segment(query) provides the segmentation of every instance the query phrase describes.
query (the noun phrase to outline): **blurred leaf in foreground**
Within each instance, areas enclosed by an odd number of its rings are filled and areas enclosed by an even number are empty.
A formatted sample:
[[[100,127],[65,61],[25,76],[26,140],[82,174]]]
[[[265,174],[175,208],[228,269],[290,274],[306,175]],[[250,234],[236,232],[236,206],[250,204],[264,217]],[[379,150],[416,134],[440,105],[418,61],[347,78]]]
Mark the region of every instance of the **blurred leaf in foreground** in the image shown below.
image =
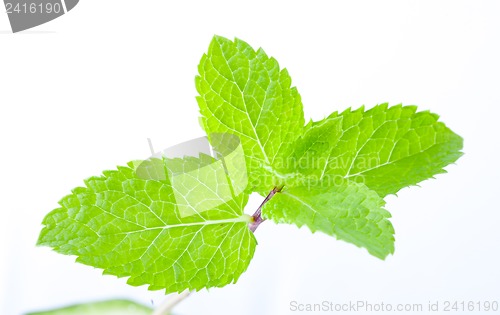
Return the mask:
[[[153,311],[151,308],[145,306],[131,301],[123,300],[112,300],[108,301],[103,301],[99,302],[75,305],[57,309],[48,311],[37,312],[26,314],[27,315],[77,315],[75,314],[82,315],[151,315]]]

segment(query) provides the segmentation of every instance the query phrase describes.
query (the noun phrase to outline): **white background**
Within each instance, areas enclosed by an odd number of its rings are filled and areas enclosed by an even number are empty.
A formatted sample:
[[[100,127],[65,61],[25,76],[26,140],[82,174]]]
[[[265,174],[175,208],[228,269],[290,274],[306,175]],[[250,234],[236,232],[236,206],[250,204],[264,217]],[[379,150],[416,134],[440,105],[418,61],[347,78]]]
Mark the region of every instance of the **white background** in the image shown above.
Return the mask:
[[[500,25],[500,1],[213,1],[117,0],[97,1],[83,0],[69,14],[25,33],[11,34],[6,13],[0,13],[0,129],[1,144],[0,291],[1,314],[15,315],[32,310],[104,298],[127,297],[146,304],[162,302],[163,293],[127,286],[124,279],[101,275],[100,270],[74,263],[74,259],[34,246],[45,214],[57,206],[57,201],[85,178],[149,154],[148,136],[159,150],[204,134],[199,126],[194,81],[198,62],[214,34],[242,39],[274,56],[288,69],[303,98],[306,118],[320,119],[336,110],[384,102],[414,104],[440,114],[443,121],[465,139],[464,156],[445,174],[387,198],[397,238],[395,255],[382,261],[368,255],[366,251],[324,235],[266,222],[256,232],[259,243],[253,262],[237,284],[195,294],[176,309],[181,314],[290,314],[290,300],[304,303],[366,301],[374,303],[424,303],[451,300],[500,300],[500,208],[498,204],[499,185]],[[252,214],[260,198],[254,199],[246,211]]]

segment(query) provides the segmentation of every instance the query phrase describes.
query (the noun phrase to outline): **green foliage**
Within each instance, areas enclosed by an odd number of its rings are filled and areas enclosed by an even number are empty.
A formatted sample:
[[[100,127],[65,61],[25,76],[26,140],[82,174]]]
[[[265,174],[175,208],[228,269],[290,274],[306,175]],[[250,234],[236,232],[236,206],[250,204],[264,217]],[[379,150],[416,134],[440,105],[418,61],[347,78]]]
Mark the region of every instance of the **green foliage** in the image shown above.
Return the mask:
[[[361,247],[365,247],[374,256],[383,259],[394,251],[394,230],[389,220],[390,214],[382,208],[384,204],[383,199],[376,193],[362,184],[346,182],[343,184],[330,187],[296,187],[288,189],[278,194],[268,203],[264,206],[263,215],[279,223],[295,224],[299,227],[306,224],[313,232],[320,231]]]
[[[199,67],[199,74],[196,78],[196,86],[200,95],[197,99],[202,117],[202,126],[209,137],[214,133],[231,133],[240,137],[247,159],[247,167],[249,174],[250,190],[267,194],[275,183],[275,173],[281,170],[281,161],[290,150],[290,145],[301,133],[304,121],[301,99],[296,88],[291,86],[291,78],[286,70],[280,70],[277,60],[268,57],[262,49],[255,51],[246,43],[237,39],[233,42],[217,35],[211,43],[207,54],[202,57]]]
[[[346,110],[341,113],[335,112],[323,120],[304,124],[301,99],[287,71],[280,68],[276,60],[267,56],[262,49],[255,50],[241,40],[232,41],[217,36],[212,40],[207,54],[202,57],[196,82],[202,125],[213,146],[219,141],[218,134],[237,136],[240,152],[228,154],[224,163],[208,156],[179,159],[155,159],[142,163],[148,167],[120,167],[115,171],[106,171],[103,176],[87,179],[85,188],[77,188],[60,202],[61,206],[46,216],[38,244],[50,246],[60,253],[79,256],[76,261],[103,269],[105,273],[128,278],[130,285],[149,285],[149,289],[162,289],[172,292],[222,286],[235,281],[246,269],[254,253],[256,241],[248,226],[255,219],[242,213],[250,192],[265,194],[272,190],[277,193],[262,207],[262,216],[278,222],[306,226],[314,232],[319,231],[367,249],[370,254],[382,259],[394,252],[394,230],[389,220],[390,214],[383,208],[385,196],[444,172],[443,168],[461,157],[462,139],[439,121],[437,115],[429,112],[418,112],[415,106],[390,106],[382,104],[369,109]]]
[[[130,163],[129,167],[119,167],[117,171],[106,171],[102,177],[93,177],[85,181],[87,187],[74,189],[72,194],[62,199],[60,203],[61,207],[49,213],[43,222],[44,226],[37,244],[51,246],[59,253],[78,256],[77,261],[89,265],[103,269],[104,273],[129,278],[128,283],[132,285],[148,285],[151,290],[164,289],[168,292],[181,292],[187,288],[198,290],[205,287],[220,287],[237,280],[241,273],[245,271],[253,255],[256,244],[254,236],[247,227],[250,217],[242,213],[248,198],[247,194],[241,194],[230,201],[203,212],[195,213],[183,210],[176,201],[175,195],[169,180],[140,179]],[[209,171],[203,171],[199,176],[208,175]],[[199,196],[201,202],[204,196]],[[205,176],[211,178],[216,176]]]
[[[438,120],[438,115],[428,112],[416,112],[416,106],[403,106],[399,105],[390,107],[386,104],[382,104],[365,111],[363,107],[356,110],[347,110],[339,114],[335,112],[322,121],[309,123],[305,128],[304,134],[295,143],[294,160],[299,165],[296,169],[311,180],[322,181],[333,181],[343,178],[363,183],[383,197],[392,194],[407,186],[414,185],[439,173],[444,173],[443,167],[454,162],[462,155],[460,151],[464,141]]]
[[[112,301],[107,301],[74,305],[54,310],[31,313],[26,315],[150,315],[154,312],[151,308],[126,300],[110,300]]]

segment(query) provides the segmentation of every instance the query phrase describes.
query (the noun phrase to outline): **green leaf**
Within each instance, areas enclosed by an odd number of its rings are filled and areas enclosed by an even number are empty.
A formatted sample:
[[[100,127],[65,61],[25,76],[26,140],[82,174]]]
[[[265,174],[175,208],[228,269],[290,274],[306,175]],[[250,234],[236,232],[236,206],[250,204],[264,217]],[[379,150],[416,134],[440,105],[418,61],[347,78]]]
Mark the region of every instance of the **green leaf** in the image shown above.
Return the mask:
[[[31,313],[26,315],[150,315],[154,312],[152,309],[134,302],[125,300],[109,300],[111,301],[106,301],[82,304],[74,305],[53,310]]]
[[[325,185],[345,179],[364,183],[383,197],[389,194],[394,194],[403,188],[445,172],[442,168],[456,161],[462,154],[463,139],[437,120],[439,116],[428,111],[416,112],[416,106],[390,106],[382,104],[365,111],[363,107],[356,110],[346,110],[340,114],[336,112],[320,122],[311,122],[306,126],[304,135],[296,141],[293,161],[298,161],[288,169],[290,173],[295,170],[305,176],[302,180],[321,182]],[[290,181],[289,186],[298,185]]]
[[[263,208],[262,212],[263,216],[279,223],[295,224],[299,227],[306,225],[312,232],[320,231],[345,241],[367,249],[370,254],[382,259],[394,252],[394,230],[389,220],[391,214],[383,209],[384,201],[378,194],[361,184],[346,181],[342,184],[329,187],[297,187],[288,189],[276,194]]]
[[[303,113],[300,95],[295,87],[291,87],[291,79],[286,69],[280,70],[277,60],[268,57],[262,49],[255,50],[246,43],[238,39],[232,41],[216,35],[212,40],[207,54],[203,56],[198,68],[200,74],[196,78],[196,85],[199,95],[197,99],[202,116],[201,121],[203,127],[209,137],[214,133],[231,133],[239,136],[246,156],[249,175],[249,190],[268,193],[269,189],[281,183],[278,174],[291,144],[301,134],[304,123]]]
[[[37,244],[53,247],[59,253],[78,256],[77,261],[85,264],[104,269],[104,273],[129,278],[128,283],[135,286],[147,284],[151,290],[164,289],[169,292],[215,287],[220,287],[235,281],[246,269],[253,255],[256,244],[254,236],[248,228],[249,216],[242,213],[249,196],[243,193],[231,199],[226,195],[230,193],[224,171],[217,163],[198,162],[203,168],[192,168],[196,163],[191,159],[186,159],[186,172],[179,172],[184,167],[179,159],[172,160],[171,167],[164,168],[164,161],[155,159],[147,166],[156,171],[154,176],[145,176],[141,166],[136,173],[129,162],[129,167],[120,167],[115,171],[105,171],[101,177],[93,177],[85,181],[87,187],[74,189],[72,194],[60,200],[61,207],[48,214],[43,222],[44,226]],[[168,176],[160,176],[162,168],[168,170]],[[190,189],[189,194],[183,189]]]

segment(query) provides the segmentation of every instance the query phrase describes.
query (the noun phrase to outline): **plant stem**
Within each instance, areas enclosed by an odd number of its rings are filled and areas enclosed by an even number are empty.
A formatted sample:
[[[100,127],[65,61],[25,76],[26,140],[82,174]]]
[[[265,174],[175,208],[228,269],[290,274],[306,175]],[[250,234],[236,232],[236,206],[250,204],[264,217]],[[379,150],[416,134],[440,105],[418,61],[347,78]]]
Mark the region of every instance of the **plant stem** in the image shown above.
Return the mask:
[[[261,217],[261,211],[263,207],[276,193],[280,192],[283,188],[283,186],[278,186],[274,188],[273,189],[266,197],[256,211],[252,216],[252,221],[249,225],[250,230],[253,232],[257,229],[260,224],[266,220]]]
[[[191,291],[187,290],[186,291],[168,298],[161,304],[155,309],[152,315],[170,315],[174,307],[190,295]]]

